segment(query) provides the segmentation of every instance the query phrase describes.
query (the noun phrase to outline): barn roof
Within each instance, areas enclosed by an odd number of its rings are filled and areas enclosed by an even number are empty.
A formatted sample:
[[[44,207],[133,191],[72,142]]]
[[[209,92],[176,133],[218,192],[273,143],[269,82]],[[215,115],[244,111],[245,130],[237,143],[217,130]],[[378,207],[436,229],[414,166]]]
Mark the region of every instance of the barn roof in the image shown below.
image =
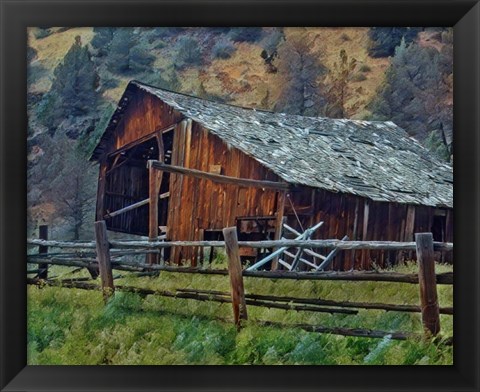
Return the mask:
[[[262,111],[218,103],[157,88],[134,81],[127,88],[136,87],[155,96],[185,116],[197,122],[231,146],[237,148],[263,164],[288,183],[305,185],[330,191],[352,194],[378,201],[393,202],[453,208],[453,167],[437,159],[416,140],[408,136],[405,131],[391,122],[366,121],[312,117]],[[102,139],[108,138],[114,127],[110,123]]]

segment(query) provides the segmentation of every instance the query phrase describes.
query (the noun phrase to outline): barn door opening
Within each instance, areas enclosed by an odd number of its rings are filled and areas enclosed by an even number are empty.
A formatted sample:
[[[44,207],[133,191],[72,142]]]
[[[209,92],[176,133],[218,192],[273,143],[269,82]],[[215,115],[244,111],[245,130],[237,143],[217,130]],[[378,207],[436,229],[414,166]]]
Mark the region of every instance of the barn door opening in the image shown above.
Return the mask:
[[[149,182],[148,171],[146,167],[148,159],[159,159],[159,144],[156,137],[151,138],[125,147],[115,152],[108,157],[105,184],[104,209],[107,226],[108,230],[144,236],[148,235],[148,217],[149,205],[145,204],[117,215],[116,212],[148,199],[149,195]]]

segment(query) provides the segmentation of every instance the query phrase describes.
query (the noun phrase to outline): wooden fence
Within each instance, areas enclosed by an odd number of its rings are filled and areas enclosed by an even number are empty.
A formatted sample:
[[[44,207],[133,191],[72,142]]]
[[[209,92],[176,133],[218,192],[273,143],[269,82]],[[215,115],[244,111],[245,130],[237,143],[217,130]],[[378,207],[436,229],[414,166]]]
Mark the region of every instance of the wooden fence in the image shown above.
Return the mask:
[[[425,333],[436,336],[440,330],[440,314],[453,315],[453,307],[439,307],[437,292],[437,284],[453,285],[453,273],[435,274],[434,250],[453,250],[453,243],[435,243],[431,233],[416,233],[416,241],[407,243],[378,241],[305,240],[249,241],[238,241],[236,227],[223,229],[224,241],[118,241],[108,239],[105,221],[95,222],[95,241],[48,241],[48,227],[40,226],[40,239],[28,239],[26,243],[40,247],[38,254],[28,256],[27,263],[36,264],[40,267],[26,272],[37,276],[26,279],[29,284],[53,286],[91,290],[101,290],[106,301],[117,291],[133,292],[143,295],[157,295],[174,298],[183,298],[232,304],[234,324],[239,328],[248,317],[247,306],[258,306],[290,310],[348,314],[357,314],[359,309],[372,309],[390,311],[421,313]],[[363,249],[417,250],[418,274],[403,274],[394,272],[362,271],[337,272],[333,271],[300,272],[292,271],[251,271],[243,269],[240,259],[239,247],[264,248],[279,248],[284,246],[303,248],[331,248],[340,250]],[[298,280],[328,280],[394,282],[419,285],[420,305],[406,305],[328,300],[324,299],[263,295],[245,293],[243,278],[293,279]],[[160,271],[186,273],[229,275],[230,293],[212,290],[177,289],[173,291],[147,289],[114,284],[114,269],[133,272],[143,275],[154,274]],[[152,264],[118,259],[123,256],[143,254],[158,255],[165,248],[174,246],[225,247],[228,258],[228,269],[211,269],[199,267],[183,267],[160,264]],[[294,325],[305,330],[352,336],[379,337],[390,335],[394,339],[405,339],[411,334],[400,332],[388,332],[363,329],[333,328],[308,325]],[[94,278],[100,274],[101,286],[87,282],[84,278],[61,280],[48,279],[48,265],[60,265],[88,269]],[[48,253],[48,248],[70,248],[72,252]],[[274,323],[265,322],[268,326]]]

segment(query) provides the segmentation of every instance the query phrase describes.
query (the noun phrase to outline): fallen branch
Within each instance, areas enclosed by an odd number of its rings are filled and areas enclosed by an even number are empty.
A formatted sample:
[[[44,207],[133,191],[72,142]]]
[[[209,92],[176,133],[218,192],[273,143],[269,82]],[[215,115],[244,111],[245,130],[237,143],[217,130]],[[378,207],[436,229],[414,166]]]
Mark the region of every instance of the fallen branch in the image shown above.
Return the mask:
[[[359,308],[379,310],[405,312],[421,312],[420,306],[414,305],[389,304],[381,303],[355,302],[330,300],[311,298],[302,298],[286,296],[258,295],[260,294],[245,294],[246,299],[280,302],[284,302],[296,304],[305,304],[327,306],[331,306],[351,308]],[[209,294],[227,296],[231,295],[227,292],[223,292],[214,290],[177,289],[177,291],[204,294]],[[440,308],[440,313],[453,315],[453,307],[446,307],[444,308]]]
[[[162,290],[154,290],[128,286],[116,285],[114,290],[134,293],[145,296],[148,295],[156,295],[173,298],[192,299],[202,301],[208,301],[224,303],[231,303],[231,298],[217,295],[210,295],[181,292],[174,292]],[[255,306],[288,310],[306,311],[326,313],[356,314],[359,312],[352,310],[328,308],[313,306],[299,305],[281,304],[255,300],[247,300],[246,303],[250,305]],[[95,284],[73,281],[59,281],[35,279],[31,279],[27,278],[27,283],[40,286],[50,286],[68,288],[74,288],[88,290],[101,290],[100,286]]]

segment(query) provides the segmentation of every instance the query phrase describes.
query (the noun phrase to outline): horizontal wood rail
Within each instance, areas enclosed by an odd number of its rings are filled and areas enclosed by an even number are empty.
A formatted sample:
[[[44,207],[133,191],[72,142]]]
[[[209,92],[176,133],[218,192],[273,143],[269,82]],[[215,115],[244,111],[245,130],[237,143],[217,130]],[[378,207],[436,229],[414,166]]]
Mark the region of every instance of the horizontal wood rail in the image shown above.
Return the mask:
[[[350,271],[340,272],[336,271],[314,272],[268,271],[244,271],[242,273],[243,277],[274,279],[306,280],[359,281],[394,282],[401,283],[418,284],[418,274],[405,274],[393,272],[359,271]],[[134,261],[116,260],[112,258],[111,263],[113,269],[132,271],[142,271],[146,270],[155,271],[163,271],[175,273],[185,273],[219,275],[228,275],[228,269],[206,269],[195,267],[181,267],[165,265],[151,265]],[[29,256],[27,262],[33,264],[46,263],[44,264],[60,265],[76,267],[96,267],[96,260],[92,258],[71,257],[67,258],[56,257],[37,259],[39,258]],[[453,273],[448,272],[436,274],[436,278],[437,284],[444,284],[449,285],[453,284]],[[112,250],[113,257],[115,255]],[[144,250],[145,253],[149,251]]]
[[[337,248],[341,250],[364,249],[391,250],[416,250],[416,242],[410,242],[372,241],[343,241],[336,239],[314,240],[285,240],[251,241],[237,241],[240,247],[262,248],[285,247],[298,247],[303,248],[307,247],[318,248]],[[110,240],[111,247],[118,248],[129,247],[136,248],[164,248],[176,246],[189,247],[225,247],[225,241],[171,241],[167,242],[155,241],[150,242],[146,241],[130,241]],[[26,244],[39,246],[41,245],[62,248],[95,248],[95,242],[54,241],[50,241],[38,239],[28,239]],[[433,245],[435,251],[449,251],[453,250],[453,243],[448,243],[434,242]]]
[[[289,185],[285,183],[271,181],[257,180],[227,176],[218,174],[201,171],[200,170],[165,164],[155,160],[149,160],[147,166],[166,172],[175,174],[184,175],[196,178],[203,179],[225,184],[230,184],[247,187],[252,187],[279,190],[289,190]]]

